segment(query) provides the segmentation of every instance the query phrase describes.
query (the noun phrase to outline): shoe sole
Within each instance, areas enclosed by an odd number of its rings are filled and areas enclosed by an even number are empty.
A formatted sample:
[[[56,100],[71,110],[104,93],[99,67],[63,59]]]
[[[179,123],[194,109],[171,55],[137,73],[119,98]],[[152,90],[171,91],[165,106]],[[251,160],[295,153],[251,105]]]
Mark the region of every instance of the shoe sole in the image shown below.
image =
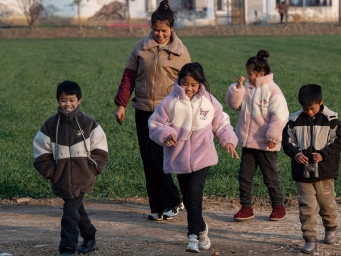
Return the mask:
[[[172,220],[174,217],[164,215],[163,218],[163,220]]]
[[[148,220],[153,221],[162,221],[163,219],[163,217],[159,218],[156,219],[151,216],[148,216]]]
[[[87,252],[81,252],[77,250],[77,253],[78,255],[83,254],[90,254],[95,251],[97,247],[96,248],[96,244],[95,244],[92,250],[91,250]]]
[[[286,216],[285,216],[281,218],[269,218],[270,221],[280,221],[286,218]]]
[[[163,220],[163,216],[161,215],[162,216],[156,219],[151,215],[148,215],[148,220],[155,221],[159,221]]]
[[[301,253],[309,254],[313,255],[317,249],[317,245],[315,245],[315,247],[312,251],[308,251],[308,250],[301,249]]]
[[[162,221],[164,219],[162,218],[160,219],[148,218],[148,220],[153,221]]]
[[[187,249],[184,251],[194,253],[200,253],[200,251],[198,251],[191,249]]]
[[[315,248],[313,251],[301,250],[301,254],[302,253],[313,255],[315,251]]]
[[[199,249],[206,250],[210,249],[211,245],[211,243],[209,239],[208,237],[208,239],[209,241],[207,245],[203,246],[200,245],[200,241],[199,243],[199,247],[198,245]]]
[[[336,238],[335,241],[329,242],[328,242],[324,240],[323,241],[324,244],[330,245],[334,245],[336,242]]]
[[[237,218],[239,217],[233,219],[236,221],[242,221],[249,220],[255,218],[255,215],[245,218]]]

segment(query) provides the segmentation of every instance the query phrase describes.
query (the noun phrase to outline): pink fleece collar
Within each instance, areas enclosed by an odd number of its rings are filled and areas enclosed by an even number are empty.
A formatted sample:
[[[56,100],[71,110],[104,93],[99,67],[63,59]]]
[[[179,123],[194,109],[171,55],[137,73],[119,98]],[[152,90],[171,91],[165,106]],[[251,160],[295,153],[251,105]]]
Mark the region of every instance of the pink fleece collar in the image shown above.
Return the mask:
[[[268,75],[256,78],[256,81],[255,86],[258,87],[263,86],[261,85],[272,83],[273,81],[273,73],[272,73],[268,74]]]

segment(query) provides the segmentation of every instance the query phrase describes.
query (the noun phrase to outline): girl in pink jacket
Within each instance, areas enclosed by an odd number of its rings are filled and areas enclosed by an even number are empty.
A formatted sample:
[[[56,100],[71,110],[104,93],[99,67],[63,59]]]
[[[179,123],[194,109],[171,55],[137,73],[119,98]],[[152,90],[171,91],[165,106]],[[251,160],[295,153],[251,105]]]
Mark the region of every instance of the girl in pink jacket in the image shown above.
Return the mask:
[[[198,62],[185,64],[179,72],[178,79],[175,83],[173,91],[160,103],[153,114],[149,119],[150,138],[157,143],[164,147],[164,161],[163,168],[165,173],[176,174],[183,197],[184,204],[188,215],[188,243],[186,251],[193,252],[199,252],[199,249],[209,249],[211,244],[208,235],[208,225],[204,222],[202,214],[202,201],[204,185],[210,166],[216,165],[218,161],[218,157],[213,140],[215,135],[219,140],[220,144],[224,147],[231,156],[239,158],[235,148],[237,144],[237,138],[230,123],[229,116],[223,112],[221,104],[208,91],[208,84],[203,71],[202,67]]]
[[[284,219],[286,215],[286,211],[284,205],[284,198],[277,169],[278,151],[280,150],[282,137],[282,131],[288,119],[289,113],[286,101],[282,92],[278,86],[274,83],[273,78],[268,61],[269,53],[264,50],[260,50],[256,56],[249,58],[246,64],[246,68],[248,79],[245,86],[242,85],[245,80],[243,76],[239,77],[238,82],[230,86],[227,93],[226,98],[227,103],[231,108],[240,112],[236,132],[238,139],[238,145],[242,147],[242,154],[239,173],[239,180],[240,202],[242,206],[238,213],[233,216],[236,221],[241,221],[251,219],[255,217],[252,206],[252,185],[254,176],[259,165],[263,176],[263,180],[268,189],[273,209],[269,219],[274,221]]]

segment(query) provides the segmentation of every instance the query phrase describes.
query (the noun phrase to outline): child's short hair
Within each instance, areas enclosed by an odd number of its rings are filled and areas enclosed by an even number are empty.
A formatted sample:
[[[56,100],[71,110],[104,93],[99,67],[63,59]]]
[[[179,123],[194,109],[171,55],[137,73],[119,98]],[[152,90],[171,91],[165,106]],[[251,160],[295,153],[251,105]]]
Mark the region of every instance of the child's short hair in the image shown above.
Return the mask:
[[[319,104],[321,103],[323,99],[322,94],[322,88],[320,85],[314,84],[306,84],[308,85],[303,85],[299,90],[298,96],[298,100],[302,107],[303,106],[310,106],[314,104]]]
[[[257,72],[259,72],[263,71],[265,75],[267,75],[271,73],[271,69],[267,59],[269,56],[269,52],[268,52],[265,50],[259,50],[256,56],[250,57],[246,63],[246,68],[247,68],[252,65],[254,66],[253,70]]]
[[[61,94],[64,93],[67,95],[76,95],[79,101],[81,99],[82,95],[80,86],[75,82],[67,80],[58,85],[57,90],[56,96],[57,100],[58,101]]]

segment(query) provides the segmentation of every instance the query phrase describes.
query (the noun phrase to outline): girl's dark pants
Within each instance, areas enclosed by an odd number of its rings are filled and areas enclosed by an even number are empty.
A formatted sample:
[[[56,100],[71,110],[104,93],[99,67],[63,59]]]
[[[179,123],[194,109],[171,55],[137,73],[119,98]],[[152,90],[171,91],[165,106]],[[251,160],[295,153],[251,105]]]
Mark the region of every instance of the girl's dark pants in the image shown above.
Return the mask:
[[[280,206],[284,206],[284,196],[282,191],[281,184],[278,173],[277,168],[278,155],[277,152],[264,151],[260,150],[247,148],[243,148],[240,166],[239,177],[240,205],[245,206],[252,206],[252,187],[253,181],[256,171],[259,165],[261,171],[263,175],[263,183],[267,186],[270,198],[271,198],[272,207]]]
[[[206,226],[202,214],[202,207],[203,193],[205,181],[210,167],[207,167],[200,170],[187,174],[178,174],[177,176],[180,187],[183,196],[183,200],[187,213],[188,231],[187,235],[195,234],[195,235],[199,236],[199,232],[204,231]]]
[[[162,147],[150,139],[149,135],[148,118],[154,113],[135,109],[135,117],[137,133],[141,157],[143,162],[148,196],[150,208],[152,213],[161,213],[167,208],[173,208],[179,205],[182,201],[179,195],[179,191],[175,185],[172,176],[169,174],[165,174],[163,170],[163,147]]]
[[[77,251],[79,234],[83,239],[87,240],[91,240],[95,239],[96,229],[91,222],[84,208],[83,202],[84,194],[82,192],[79,196],[73,199],[64,199],[63,212],[61,223],[61,240],[59,245],[59,249],[60,253],[65,252],[69,252],[74,253]]]

